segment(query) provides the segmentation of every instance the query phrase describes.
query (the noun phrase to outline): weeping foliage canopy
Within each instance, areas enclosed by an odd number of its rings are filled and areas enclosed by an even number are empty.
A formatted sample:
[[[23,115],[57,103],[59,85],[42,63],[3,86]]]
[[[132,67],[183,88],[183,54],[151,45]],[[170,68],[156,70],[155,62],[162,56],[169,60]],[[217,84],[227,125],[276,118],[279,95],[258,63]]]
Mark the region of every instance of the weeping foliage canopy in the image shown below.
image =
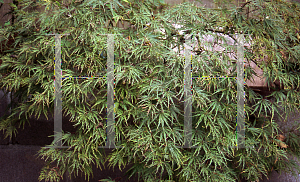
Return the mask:
[[[116,145],[124,147],[115,149],[108,155],[97,146],[104,146],[106,137],[106,114],[107,92],[106,79],[62,79],[63,114],[71,117],[70,122],[79,127],[76,133],[64,132],[62,141],[65,146],[73,146],[69,149],[42,148],[39,153],[47,162],[40,174],[40,180],[59,181],[66,171],[75,176],[82,170],[90,179],[92,172],[92,164],[96,163],[102,170],[104,162],[109,161],[109,166],[122,168],[130,163],[134,166],[128,171],[129,177],[139,173],[139,180],[150,181],[168,180],[177,181],[234,181],[244,179],[255,181],[273,170],[283,171],[295,168],[300,172],[299,166],[287,156],[292,155],[300,156],[298,133],[282,133],[273,116],[299,109],[299,63],[300,51],[299,40],[300,8],[299,4],[278,0],[263,1],[254,0],[234,6],[212,9],[196,6],[190,3],[184,3],[170,7],[160,0],[126,1],[105,1],[93,0],[64,3],[57,1],[36,1],[25,0],[19,2],[20,8],[15,7],[17,23],[0,28],[1,50],[6,50],[1,56],[2,63],[0,67],[1,87],[14,92],[20,104],[12,109],[11,115],[2,117],[0,127],[10,137],[16,133],[17,128],[26,123],[29,116],[36,116],[54,114],[54,71],[55,41],[54,36],[43,36],[47,33],[71,34],[61,37],[62,72],[63,76],[106,76],[107,37],[99,34],[123,34],[114,36],[115,73],[115,119]],[[244,56],[246,65],[252,61],[262,70],[271,91],[269,96],[263,96],[245,84],[245,144],[248,148],[233,148],[236,144],[236,99],[237,91],[236,80],[232,78],[214,79],[192,79],[192,97],[193,145],[199,148],[177,148],[184,143],[184,70],[185,58],[183,52],[185,34],[193,34],[192,76],[223,76],[236,77],[236,49],[229,44],[220,44],[230,38],[235,41],[234,34],[245,34]],[[203,36],[213,37],[215,41],[210,41],[211,46],[221,45],[224,49],[217,51],[206,45]],[[256,74],[251,67],[245,66],[245,80],[250,79]],[[46,6],[43,12],[25,10],[42,5]],[[130,24],[129,29],[116,26],[117,22]],[[278,139],[279,133],[287,138],[283,141]],[[8,38],[13,38],[14,44],[7,44]],[[181,28],[175,28],[174,24],[181,25]],[[226,40],[223,35],[228,35]]]

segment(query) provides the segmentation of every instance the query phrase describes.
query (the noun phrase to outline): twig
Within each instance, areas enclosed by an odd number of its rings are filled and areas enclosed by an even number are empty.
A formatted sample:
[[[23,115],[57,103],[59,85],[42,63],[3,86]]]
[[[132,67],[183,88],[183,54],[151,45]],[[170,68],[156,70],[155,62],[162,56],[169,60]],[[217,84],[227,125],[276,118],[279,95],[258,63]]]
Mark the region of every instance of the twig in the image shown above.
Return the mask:
[[[251,11],[249,11],[246,13],[247,17],[247,20],[249,18],[248,14],[249,16],[249,13],[259,10],[260,9],[255,9]]]
[[[251,3],[253,1],[249,1],[245,3],[240,7],[240,9],[244,8],[247,4]]]
[[[103,123],[101,122],[96,126],[96,130],[97,129],[101,126],[103,129]]]

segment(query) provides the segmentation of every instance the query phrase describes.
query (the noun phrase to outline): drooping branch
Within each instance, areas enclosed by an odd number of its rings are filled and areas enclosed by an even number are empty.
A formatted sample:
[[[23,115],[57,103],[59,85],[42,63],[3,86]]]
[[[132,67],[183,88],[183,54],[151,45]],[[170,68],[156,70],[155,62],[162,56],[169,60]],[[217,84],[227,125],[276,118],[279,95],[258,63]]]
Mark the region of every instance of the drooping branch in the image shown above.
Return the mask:
[[[239,8],[242,9],[243,9],[246,5],[251,3],[253,1],[249,1],[245,3]]]

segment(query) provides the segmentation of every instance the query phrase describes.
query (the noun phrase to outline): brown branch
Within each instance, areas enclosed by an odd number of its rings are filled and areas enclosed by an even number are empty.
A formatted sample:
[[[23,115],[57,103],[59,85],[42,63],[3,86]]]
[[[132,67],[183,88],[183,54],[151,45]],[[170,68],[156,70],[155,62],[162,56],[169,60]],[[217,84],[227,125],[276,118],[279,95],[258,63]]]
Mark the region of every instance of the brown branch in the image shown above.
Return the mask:
[[[251,11],[248,11],[246,14],[247,16],[252,12],[259,10],[260,9],[255,9]]]
[[[245,3],[240,7],[240,9],[244,8],[247,4],[251,3],[253,1],[249,1]]]
[[[217,30],[206,28],[206,30],[218,33],[227,34],[223,31]]]
[[[103,129],[103,123],[101,122],[96,126],[96,130],[97,129],[101,126]]]

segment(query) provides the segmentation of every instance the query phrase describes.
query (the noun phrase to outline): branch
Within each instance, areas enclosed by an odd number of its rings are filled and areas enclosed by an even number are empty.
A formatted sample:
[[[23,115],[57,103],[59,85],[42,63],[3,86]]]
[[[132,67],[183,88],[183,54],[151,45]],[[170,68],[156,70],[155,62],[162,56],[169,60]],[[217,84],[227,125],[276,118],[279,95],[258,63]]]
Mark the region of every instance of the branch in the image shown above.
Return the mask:
[[[206,30],[213,32],[225,34],[227,34],[223,31],[217,30],[206,28]]]
[[[240,9],[244,8],[247,4],[251,3],[253,1],[249,1],[245,3],[240,7]]]
[[[259,10],[260,9],[255,9],[253,10],[248,12],[244,15],[249,15],[249,13]]]

